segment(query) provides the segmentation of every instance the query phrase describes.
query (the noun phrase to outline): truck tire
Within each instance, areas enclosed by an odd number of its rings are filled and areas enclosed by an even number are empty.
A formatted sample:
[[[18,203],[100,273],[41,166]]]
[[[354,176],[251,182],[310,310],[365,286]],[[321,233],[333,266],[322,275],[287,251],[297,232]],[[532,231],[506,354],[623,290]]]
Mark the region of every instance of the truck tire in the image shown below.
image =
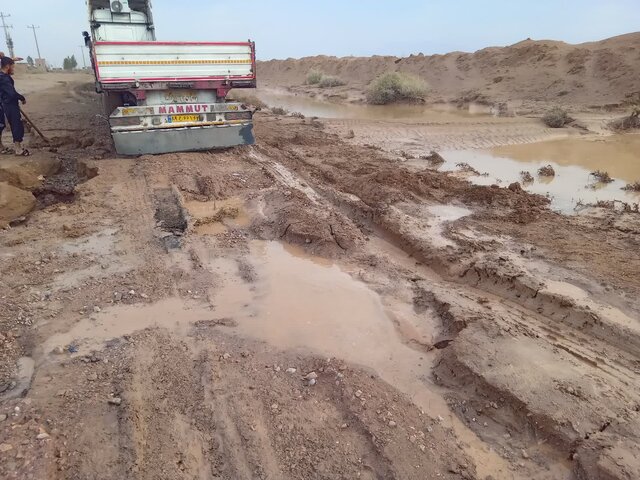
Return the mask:
[[[103,92],[102,97],[102,101],[104,113],[108,118],[112,114],[115,109],[124,105],[121,93],[107,92]]]

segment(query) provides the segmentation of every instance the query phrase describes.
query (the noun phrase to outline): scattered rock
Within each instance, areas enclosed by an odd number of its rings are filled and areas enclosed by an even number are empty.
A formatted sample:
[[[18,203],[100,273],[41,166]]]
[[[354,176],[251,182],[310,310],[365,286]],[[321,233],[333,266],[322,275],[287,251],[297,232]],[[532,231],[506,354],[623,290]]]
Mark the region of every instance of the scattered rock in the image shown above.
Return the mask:
[[[549,165],[541,167],[538,171],[538,175],[548,177],[553,177],[555,176],[555,172],[554,168],[550,165]]]
[[[47,433],[45,432],[41,432],[43,433],[38,434],[36,438],[38,440],[45,440],[50,438],[50,435]]]
[[[296,368],[288,368],[286,371],[286,373],[290,374],[294,374],[298,371],[297,370]]]
[[[88,381],[93,382],[98,380],[98,376],[97,373],[92,373],[87,377]]]
[[[99,306],[95,306],[93,309],[94,313],[99,313],[101,312],[101,308]]]
[[[342,430],[343,428],[343,430],[348,428],[348,424],[347,423],[343,423],[340,427]]]
[[[355,393],[355,397],[357,398],[361,398],[363,394],[364,393],[360,390],[357,390]]]
[[[9,451],[13,449],[13,447],[11,444],[3,443],[1,444],[0,445],[0,452],[4,453]]]
[[[0,414],[0,422],[3,422],[4,421],[8,418],[6,414]]]
[[[226,360],[230,359],[231,357],[232,356],[228,353],[224,353],[222,356],[223,359]]]
[[[108,401],[109,404],[118,406],[121,405],[122,401],[122,399],[118,397],[111,397],[113,398],[109,398]]]
[[[306,380],[317,380],[318,376],[316,372],[312,372],[308,374],[303,378]]]
[[[392,428],[395,428],[397,425],[398,424],[394,421],[392,420],[388,422],[388,426]]]
[[[308,386],[315,386],[317,382],[317,380],[315,379],[310,379],[308,382]]]
[[[508,187],[509,190],[515,193],[519,193],[523,192],[523,190],[519,182],[513,182],[515,183],[511,183]]]
[[[52,351],[52,353],[58,355],[62,355],[64,352],[64,348],[60,346],[56,346]]]
[[[279,405],[276,403],[275,403],[271,405],[271,410],[273,411],[277,411],[279,409]]]
[[[528,453],[524,450],[523,451],[522,449],[521,454],[524,459],[528,459],[530,458]]]

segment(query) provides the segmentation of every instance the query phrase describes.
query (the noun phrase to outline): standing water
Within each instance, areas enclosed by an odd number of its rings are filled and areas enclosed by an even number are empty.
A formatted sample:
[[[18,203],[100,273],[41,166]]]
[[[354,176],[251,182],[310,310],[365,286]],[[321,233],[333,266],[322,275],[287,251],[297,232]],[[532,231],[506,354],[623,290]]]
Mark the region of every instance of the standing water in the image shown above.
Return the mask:
[[[549,196],[553,202],[551,207],[564,213],[574,213],[577,203],[594,203],[598,201],[618,200],[632,204],[640,202],[640,193],[622,190],[626,185],[640,180],[640,135],[615,135],[610,137],[590,138],[570,138],[530,144],[499,147],[492,150],[477,150],[443,151],[442,155],[446,161],[439,169],[446,171],[460,171],[459,164],[466,163],[476,169],[481,175],[466,174],[473,183],[487,185],[498,183],[505,186],[518,180],[528,192]],[[601,183],[591,173],[597,170],[607,172],[614,180],[610,183]],[[551,165],[555,171],[555,176],[547,177],[538,174],[538,170],[545,165]],[[529,172],[533,178],[532,182],[523,181],[522,172]]]

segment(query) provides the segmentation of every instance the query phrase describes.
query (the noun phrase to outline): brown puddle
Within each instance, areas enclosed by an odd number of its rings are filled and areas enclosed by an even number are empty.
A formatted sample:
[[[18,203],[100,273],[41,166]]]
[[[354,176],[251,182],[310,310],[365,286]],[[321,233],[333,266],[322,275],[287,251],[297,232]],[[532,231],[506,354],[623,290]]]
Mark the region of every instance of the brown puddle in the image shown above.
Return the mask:
[[[467,444],[469,453],[474,457],[479,473],[493,474],[495,479],[510,478],[506,463],[478,439],[449,409],[439,387],[432,383],[430,375],[435,353],[426,351],[424,347],[434,340],[440,321],[428,313],[417,315],[408,302],[382,298],[367,286],[336,266],[309,256],[276,242],[253,242],[251,259],[256,271],[257,280],[251,284],[241,280],[237,274],[238,266],[233,260],[222,258],[213,259],[211,269],[226,279],[222,288],[211,292],[214,299],[216,317],[231,318],[238,322],[237,331],[245,336],[264,341],[283,349],[299,349],[330,357],[335,357],[373,370],[384,380],[408,396],[425,412],[433,417],[442,416],[444,425],[454,429],[459,438]]]
[[[506,186],[518,180],[528,192],[549,196],[552,202],[552,208],[568,214],[574,212],[578,203],[595,203],[599,201],[619,200],[629,203],[636,203],[640,201],[640,193],[621,190],[627,184],[640,180],[640,135],[618,135],[602,138],[573,138],[495,148],[491,151],[473,150],[449,151],[441,152],[446,161],[441,170],[459,172],[458,163],[468,163],[485,176],[472,175],[460,173],[476,184],[489,185],[496,183]],[[590,173],[596,170],[607,171],[615,181],[608,184],[598,183]],[[538,176],[538,168],[550,164],[557,174],[553,177]],[[522,171],[529,172],[535,180],[531,183],[523,182],[521,176]],[[411,161],[418,167],[419,161]]]
[[[607,137],[590,139],[574,138],[569,138],[537,143],[498,147],[491,151],[494,155],[528,163],[543,161],[552,162],[562,166],[579,166],[589,171],[600,170],[605,170],[613,177],[629,183],[640,181],[640,135],[629,134],[625,135],[614,135]]]
[[[202,235],[214,235],[225,232],[229,228],[241,228],[250,225],[250,218],[245,208],[243,200],[239,198],[232,198],[224,200],[214,200],[206,202],[192,201],[185,202],[185,207],[189,214],[195,222],[195,233]]]
[[[241,261],[250,265],[255,273],[248,280],[240,274],[238,259],[213,256],[207,263],[208,269],[218,278],[220,287],[210,290],[213,306],[172,298],[148,305],[118,305],[81,320],[69,331],[55,335],[44,342],[41,358],[56,358],[50,353],[58,346],[77,345],[79,356],[103,348],[106,342],[146,328],[161,327],[186,336],[194,323],[202,320],[229,319],[232,330],[243,336],[263,341],[282,349],[295,349],[326,357],[335,357],[374,371],[385,381],[409,397],[424,412],[433,417],[441,416],[444,427],[452,428],[474,459],[480,474],[493,474],[496,479],[510,478],[507,464],[476,437],[450,410],[439,387],[429,379],[436,352],[427,350],[436,336],[441,321],[433,313],[416,314],[410,300],[381,296],[362,282],[329,261],[309,256],[302,249],[283,245],[277,242],[252,242],[249,256]],[[463,212],[446,212],[457,215]]]
[[[283,90],[271,89],[258,89],[255,93],[256,97],[272,107],[280,107],[292,112],[297,112],[309,117],[341,119],[351,119],[397,121],[407,120],[422,121],[460,120],[462,118],[489,114],[489,107],[473,104],[466,110],[460,110],[455,105],[449,104],[430,105],[394,104],[381,106],[377,105],[355,104],[346,102],[342,103],[336,103],[313,98],[303,94],[297,95]]]

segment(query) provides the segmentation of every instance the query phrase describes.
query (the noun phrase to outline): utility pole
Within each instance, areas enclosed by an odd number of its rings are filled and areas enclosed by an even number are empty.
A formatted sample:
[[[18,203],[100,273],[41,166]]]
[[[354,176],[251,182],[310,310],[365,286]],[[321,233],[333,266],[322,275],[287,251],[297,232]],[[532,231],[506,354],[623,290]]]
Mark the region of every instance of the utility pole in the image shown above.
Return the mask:
[[[33,30],[33,32],[35,41],[38,55],[38,58],[41,59],[42,57],[40,52],[39,45],[36,33],[36,29],[37,29],[41,28],[39,26],[32,25],[26,27]]]
[[[81,48],[83,63],[83,64],[85,71],[87,67],[86,63],[85,54],[85,46],[81,45],[78,47]]]
[[[0,17],[2,21],[2,26],[4,30],[6,39],[6,44],[9,51],[9,57],[15,57],[14,46],[13,41],[9,32],[9,28],[10,29],[14,27],[6,24],[5,19],[10,17],[11,15],[0,12]]]

